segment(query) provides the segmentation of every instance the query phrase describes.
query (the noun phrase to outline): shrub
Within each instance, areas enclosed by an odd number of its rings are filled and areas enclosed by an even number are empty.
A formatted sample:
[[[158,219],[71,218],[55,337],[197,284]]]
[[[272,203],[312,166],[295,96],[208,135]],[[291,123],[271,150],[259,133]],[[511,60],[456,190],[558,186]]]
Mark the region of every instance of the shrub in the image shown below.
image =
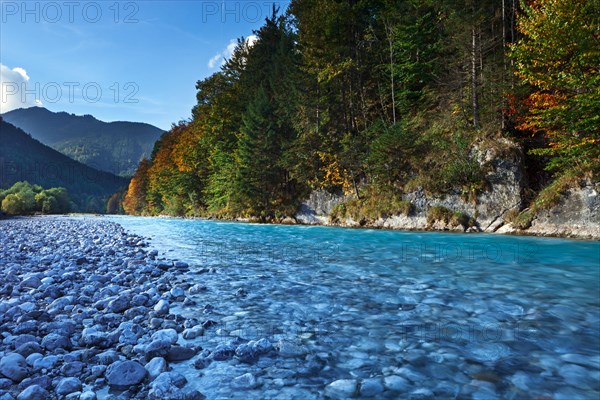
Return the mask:
[[[513,227],[514,227],[518,229],[526,229],[530,227],[535,215],[534,211],[530,210],[525,210],[516,216],[512,222]]]
[[[35,212],[50,213],[64,213],[70,211],[71,207],[70,199],[67,191],[63,188],[53,188],[45,190],[39,185],[32,185],[27,182],[17,182],[10,188],[0,192],[0,203],[2,208],[6,213],[14,215],[25,214],[31,214]]]
[[[335,206],[330,213],[330,221],[335,223],[349,217],[358,222],[362,223],[375,221],[381,218],[387,218],[396,215],[409,215],[414,211],[414,207],[412,203],[402,199],[399,195],[387,192],[377,192],[372,186],[366,190],[363,198],[359,199],[351,199]]]
[[[427,216],[427,223],[432,224],[437,221],[441,221],[445,223],[449,223],[453,215],[452,211],[445,207],[441,206],[434,206],[429,209]]]
[[[575,174],[567,172],[542,190],[538,195],[534,201],[533,206],[534,211],[549,209],[558,204],[563,195],[567,192],[568,189],[578,186],[578,179]]]
[[[458,211],[454,212],[447,208],[442,206],[435,206],[430,208],[427,217],[427,223],[430,225],[438,221],[444,222],[444,223],[454,227],[459,225],[464,227],[465,229],[471,227],[476,226],[477,222],[474,218],[463,212]]]
[[[462,212],[455,212],[451,215],[453,216],[450,218],[450,225],[455,226],[461,225],[462,226],[466,228],[470,227],[472,222],[470,217],[466,214]]]

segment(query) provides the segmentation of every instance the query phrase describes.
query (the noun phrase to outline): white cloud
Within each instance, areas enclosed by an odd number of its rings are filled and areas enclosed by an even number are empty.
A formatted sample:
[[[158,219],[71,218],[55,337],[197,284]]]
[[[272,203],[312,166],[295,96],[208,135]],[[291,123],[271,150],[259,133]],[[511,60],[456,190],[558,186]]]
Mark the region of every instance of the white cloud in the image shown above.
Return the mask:
[[[226,60],[230,58],[233,54],[237,45],[237,39],[231,39],[229,43],[224,50],[212,57],[208,62],[208,67],[212,69],[218,66],[221,66],[225,64]],[[245,42],[250,48],[254,45],[258,38],[256,35],[251,35],[245,38]]]
[[[211,69],[216,67],[218,62],[223,58],[221,54],[219,53],[210,59],[208,63],[208,67],[211,68]]]
[[[34,106],[42,106],[41,100],[35,98],[34,91],[29,88],[29,84],[30,78],[25,69],[18,67],[12,69],[0,63],[0,113],[4,113],[19,108],[26,108]]]

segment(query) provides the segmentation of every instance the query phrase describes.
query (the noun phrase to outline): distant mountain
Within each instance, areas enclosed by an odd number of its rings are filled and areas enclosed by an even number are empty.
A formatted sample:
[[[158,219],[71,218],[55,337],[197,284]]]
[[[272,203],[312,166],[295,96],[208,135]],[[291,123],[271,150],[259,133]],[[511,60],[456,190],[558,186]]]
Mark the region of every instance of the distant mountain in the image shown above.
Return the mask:
[[[150,124],[131,122],[103,122],[90,115],[79,116],[63,112],[53,112],[41,107],[30,107],[32,108],[18,109],[2,114],[4,120],[26,131],[34,138],[71,158],[94,168],[124,176],[132,176],[135,171],[140,160],[145,157],[150,157],[154,144],[162,134],[162,130]]]
[[[18,181],[27,181],[33,184],[38,184],[45,188],[56,187],[63,187],[67,189],[71,198],[77,207],[77,211],[88,212],[102,212],[106,209],[105,204],[109,196],[128,185],[128,179],[102,171],[97,170],[71,159],[34,139],[24,131],[2,120],[0,115],[0,189],[8,188]]]

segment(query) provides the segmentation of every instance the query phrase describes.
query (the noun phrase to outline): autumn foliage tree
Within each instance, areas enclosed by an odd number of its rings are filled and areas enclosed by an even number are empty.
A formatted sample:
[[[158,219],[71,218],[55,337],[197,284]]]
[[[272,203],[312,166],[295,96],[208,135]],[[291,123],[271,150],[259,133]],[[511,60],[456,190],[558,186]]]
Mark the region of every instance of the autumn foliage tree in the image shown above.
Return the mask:
[[[150,161],[143,161],[131,182],[123,207],[129,213],[214,216],[227,218],[250,217],[273,221],[294,214],[301,199],[317,189],[344,194],[366,204],[389,204],[389,196],[399,199],[406,192],[419,188],[430,194],[461,193],[474,201],[486,186],[486,171],[472,149],[481,142],[501,147],[505,137],[537,136],[525,145],[540,148],[537,138],[542,136],[549,147],[533,151],[550,158],[549,168],[561,171],[575,167],[582,171],[597,168],[599,154],[599,58],[598,5],[592,0],[504,0],[291,0],[285,14],[276,9],[250,41],[240,37],[231,57],[215,73],[197,83],[197,100],[191,119],[174,125],[156,144]],[[536,173],[547,158],[528,155],[525,163],[535,164]],[[538,185],[547,184],[545,175]],[[518,76],[523,85],[515,85]]]
[[[123,201],[123,209],[127,214],[136,215],[142,214],[146,209],[147,203],[146,199],[148,176],[148,170],[151,164],[150,160],[144,158],[140,163],[134,175],[131,180],[126,194]]]
[[[600,163],[600,4],[595,0],[536,0],[526,3],[517,27],[524,37],[512,47],[517,76],[533,89],[523,102],[524,113],[517,128],[547,137],[548,147],[534,150],[535,154],[551,157],[547,168],[556,171],[574,170],[598,172]]]

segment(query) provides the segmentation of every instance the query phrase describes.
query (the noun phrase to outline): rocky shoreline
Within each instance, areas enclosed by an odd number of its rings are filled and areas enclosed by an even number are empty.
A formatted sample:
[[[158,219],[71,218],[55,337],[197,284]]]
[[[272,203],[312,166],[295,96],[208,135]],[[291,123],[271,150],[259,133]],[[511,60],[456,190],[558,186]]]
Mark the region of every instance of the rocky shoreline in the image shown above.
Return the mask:
[[[456,232],[505,234],[527,236],[557,237],[590,240],[600,240],[600,198],[596,184],[590,184],[577,189],[570,189],[556,205],[547,210],[541,211],[533,219],[530,226],[526,230],[516,226],[506,218],[512,210],[517,210],[521,201],[518,191],[514,191],[505,185],[493,192],[489,193],[476,205],[464,201],[457,194],[439,198],[428,197],[422,192],[408,193],[404,199],[414,205],[416,210],[409,215],[393,215],[373,221],[356,221],[349,217],[333,222],[330,216],[335,206],[346,200],[343,196],[334,195],[321,190],[312,192],[309,198],[302,203],[298,213],[292,218],[286,218],[282,223],[293,224],[316,225],[415,231],[447,231]],[[432,224],[428,222],[428,210],[437,206],[441,206],[453,211],[459,211],[469,216],[477,216],[475,226],[469,227],[438,221]]]
[[[195,305],[190,296],[208,288],[190,284],[188,263],[159,258],[157,250],[148,250],[144,238],[126,233],[118,224],[103,220],[42,217],[38,218],[16,218],[0,221],[0,263],[3,275],[0,285],[0,400],[75,399],[204,399],[204,395],[190,386],[185,376],[171,369],[175,364],[195,358],[194,365],[200,369],[216,360],[235,358],[242,362],[250,362],[277,349],[266,339],[241,343],[227,343],[208,350],[199,346],[192,340],[209,332],[216,323],[209,318],[213,305],[204,305],[204,313],[195,318],[185,318],[172,310],[180,306]],[[232,382],[243,386],[254,378],[246,376],[232,377]]]

